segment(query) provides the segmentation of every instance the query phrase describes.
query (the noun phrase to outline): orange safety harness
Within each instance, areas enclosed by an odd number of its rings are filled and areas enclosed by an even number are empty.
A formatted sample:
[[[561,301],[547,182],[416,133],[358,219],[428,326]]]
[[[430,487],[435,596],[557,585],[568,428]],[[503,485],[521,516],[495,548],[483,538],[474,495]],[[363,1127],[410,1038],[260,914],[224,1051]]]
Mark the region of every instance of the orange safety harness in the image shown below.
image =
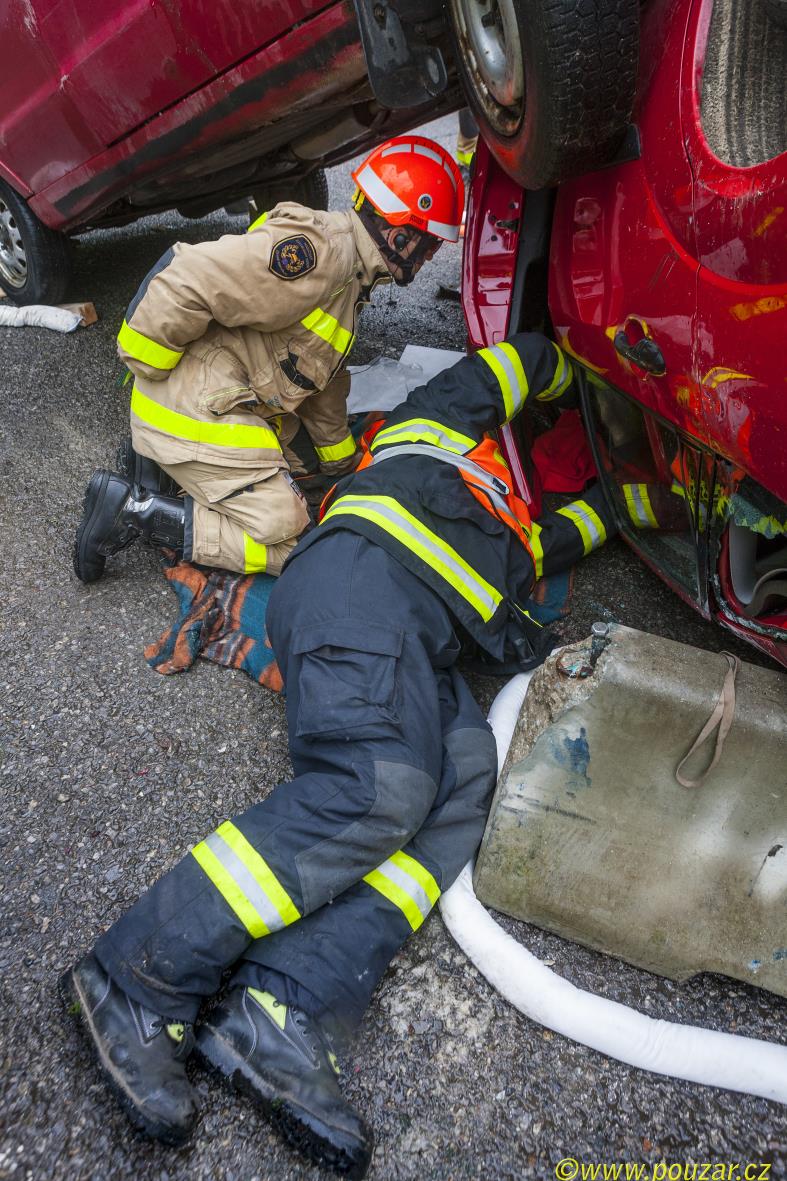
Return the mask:
[[[375,436],[385,423],[383,418],[373,423],[361,437],[360,442],[364,454],[355,471],[360,471],[387,458],[405,454],[428,455],[456,467],[470,492],[484,509],[501,521],[513,531],[536,565],[530,540],[532,526],[530,514],[526,503],[512,491],[511,473],[495,438],[487,437],[478,445],[462,455],[426,444],[392,444],[383,451],[373,453],[370,448]],[[323,519],[335,491],[335,484],[327,493],[320,506],[319,521]]]

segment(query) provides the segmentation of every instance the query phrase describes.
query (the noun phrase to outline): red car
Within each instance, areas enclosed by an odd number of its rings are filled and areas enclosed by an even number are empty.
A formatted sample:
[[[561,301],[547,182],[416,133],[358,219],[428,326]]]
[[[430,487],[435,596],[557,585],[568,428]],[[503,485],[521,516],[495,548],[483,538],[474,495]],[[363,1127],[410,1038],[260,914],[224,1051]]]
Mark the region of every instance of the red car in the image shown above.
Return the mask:
[[[629,117],[636,72],[638,0],[451,0],[445,12],[442,0],[211,0],[7,0],[0,43],[0,285],[15,302],[59,302],[68,285],[68,237],[88,228],[117,225],[170,207],[196,217],[246,196],[265,208],[283,198],[319,207],[327,196],[322,167],[350,158],[387,138],[465,104],[458,77],[487,120],[487,135],[498,136],[506,159],[531,184],[549,184],[614,151]]]
[[[647,0],[642,9],[641,62],[632,126],[615,163],[562,183],[555,192],[528,192],[497,142],[479,150],[472,188],[464,258],[463,301],[472,344],[489,345],[515,329],[546,326],[574,360],[583,381],[582,408],[597,467],[628,542],[689,604],[787,665],[787,395],[783,350],[787,342],[787,134],[784,80],[787,75],[787,33],[781,0]],[[515,431],[504,427],[504,442],[522,493],[537,494]],[[623,487],[644,489],[649,502],[627,500]]]

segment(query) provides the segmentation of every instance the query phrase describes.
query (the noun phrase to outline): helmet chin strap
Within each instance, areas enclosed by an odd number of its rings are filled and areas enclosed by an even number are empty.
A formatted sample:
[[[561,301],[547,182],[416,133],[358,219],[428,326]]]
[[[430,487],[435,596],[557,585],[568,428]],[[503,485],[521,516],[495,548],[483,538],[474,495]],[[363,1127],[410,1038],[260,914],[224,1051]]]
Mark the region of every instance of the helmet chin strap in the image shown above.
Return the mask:
[[[368,200],[363,200],[356,208],[360,220],[385,259],[400,271],[401,277],[393,276],[396,284],[400,286],[407,286],[412,282],[419,267],[426,257],[431,245],[428,235],[421,234],[420,239],[410,256],[405,258],[394,248],[400,237],[402,249],[406,246],[409,240],[404,231],[394,236],[394,247],[390,246],[386,233],[392,228],[377,212]]]

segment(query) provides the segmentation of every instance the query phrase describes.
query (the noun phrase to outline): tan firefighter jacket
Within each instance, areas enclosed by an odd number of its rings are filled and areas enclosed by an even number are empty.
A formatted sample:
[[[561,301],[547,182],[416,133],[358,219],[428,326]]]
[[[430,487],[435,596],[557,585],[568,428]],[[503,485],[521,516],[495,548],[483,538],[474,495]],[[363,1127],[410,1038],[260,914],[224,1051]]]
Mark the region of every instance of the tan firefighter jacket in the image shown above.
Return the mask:
[[[193,460],[223,466],[273,470],[287,466],[283,451],[302,420],[314,444],[323,470],[336,475],[354,466],[356,447],[347,425],[346,400],[350,380],[343,367],[353,342],[359,306],[378,282],[391,279],[384,260],[354,212],[327,213],[284,202],[254,223],[249,233],[194,245],[178,243],[162,257],[143,282],[128,310],[118,338],[118,354],[134,375],[131,402],[131,424],[135,449],[167,465]]]

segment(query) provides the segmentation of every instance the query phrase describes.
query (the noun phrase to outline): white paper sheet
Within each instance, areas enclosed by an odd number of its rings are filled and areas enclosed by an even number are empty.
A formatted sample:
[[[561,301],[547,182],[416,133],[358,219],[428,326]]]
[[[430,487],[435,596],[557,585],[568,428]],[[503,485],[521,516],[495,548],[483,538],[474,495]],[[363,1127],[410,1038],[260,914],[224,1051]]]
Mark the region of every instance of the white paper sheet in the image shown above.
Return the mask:
[[[389,411],[406,398],[409,392],[452,365],[466,354],[460,352],[415,345],[407,345],[398,361],[385,357],[379,357],[367,366],[348,366],[351,377],[351,388],[348,400],[348,413],[365,413],[372,410]]]

